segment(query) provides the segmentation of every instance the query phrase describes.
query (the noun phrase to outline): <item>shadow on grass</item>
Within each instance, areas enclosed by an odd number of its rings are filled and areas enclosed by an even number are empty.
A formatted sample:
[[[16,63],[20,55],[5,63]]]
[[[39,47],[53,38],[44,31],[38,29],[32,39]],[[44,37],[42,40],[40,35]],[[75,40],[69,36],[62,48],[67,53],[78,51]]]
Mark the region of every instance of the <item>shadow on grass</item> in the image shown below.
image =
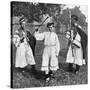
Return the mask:
[[[18,72],[16,73],[20,72],[19,73],[21,72],[24,77],[29,78],[31,76],[37,79],[43,79],[44,75],[44,72],[43,72],[39,70],[35,70],[37,69],[33,70],[30,68],[25,68],[23,73],[22,70],[18,68],[14,68],[13,71],[14,72]]]
[[[68,64],[66,63],[59,63],[59,67],[60,69],[65,71],[66,73],[68,70]]]
[[[65,58],[66,58],[67,53],[68,49],[69,48],[63,48],[65,49],[61,49],[59,53],[59,56],[61,56]]]

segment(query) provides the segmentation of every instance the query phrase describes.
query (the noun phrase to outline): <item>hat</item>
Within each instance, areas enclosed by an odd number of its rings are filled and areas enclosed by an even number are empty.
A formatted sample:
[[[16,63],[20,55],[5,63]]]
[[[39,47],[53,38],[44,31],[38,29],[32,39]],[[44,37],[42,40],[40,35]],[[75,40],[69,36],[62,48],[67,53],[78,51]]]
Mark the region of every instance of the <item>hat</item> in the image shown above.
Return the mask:
[[[54,27],[54,23],[53,22],[51,23],[47,23],[47,26],[48,28],[53,25]]]
[[[71,19],[72,18],[76,21],[78,21],[78,16],[74,15],[71,15]]]

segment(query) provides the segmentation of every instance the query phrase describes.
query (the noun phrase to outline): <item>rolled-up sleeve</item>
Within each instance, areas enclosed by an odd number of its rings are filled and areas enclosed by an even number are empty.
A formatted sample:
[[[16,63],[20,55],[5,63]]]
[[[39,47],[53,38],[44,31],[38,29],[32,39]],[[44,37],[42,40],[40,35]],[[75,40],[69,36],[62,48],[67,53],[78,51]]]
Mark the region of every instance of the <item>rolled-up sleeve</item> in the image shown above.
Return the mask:
[[[80,48],[81,44],[81,38],[79,34],[77,34],[75,40],[73,40],[73,44],[79,48]]]

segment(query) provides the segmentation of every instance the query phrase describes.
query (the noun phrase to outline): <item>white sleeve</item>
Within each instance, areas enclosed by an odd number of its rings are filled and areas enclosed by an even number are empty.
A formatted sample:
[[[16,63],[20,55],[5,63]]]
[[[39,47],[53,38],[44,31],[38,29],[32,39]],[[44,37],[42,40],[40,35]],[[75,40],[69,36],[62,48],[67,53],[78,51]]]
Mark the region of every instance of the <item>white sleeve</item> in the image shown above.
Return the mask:
[[[75,40],[73,40],[73,44],[77,46],[78,47],[82,46],[81,45],[81,38],[79,34],[77,34],[75,38]]]
[[[37,41],[38,40],[43,40],[45,35],[44,34],[44,33],[35,32],[34,35]]]
[[[59,40],[57,34],[56,37],[56,54],[58,57],[60,49],[60,45]]]
[[[18,35],[14,35],[13,38],[13,42],[16,47],[20,44],[20,39]]]
[[[26,35],[24,31],[23,32],[23,37],[26,37]]]

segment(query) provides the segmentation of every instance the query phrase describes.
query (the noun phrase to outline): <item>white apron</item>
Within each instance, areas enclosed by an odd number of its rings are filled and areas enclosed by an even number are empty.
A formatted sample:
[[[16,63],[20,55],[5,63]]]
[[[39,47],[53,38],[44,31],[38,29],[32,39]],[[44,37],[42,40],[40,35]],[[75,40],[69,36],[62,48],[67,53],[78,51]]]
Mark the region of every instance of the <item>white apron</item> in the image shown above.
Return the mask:
[[[72,50],[71,45],[69,47],[66,60],[67,63],[73,63],[81,66],[82,64],[83,66],[83,56],[81,44],[80,41],[81,43],[81,38],[79,34],[77,32],[76,38],[75,36],[75,41],[72,42],[74,42],[78,45],[79,45],[79,48],[75,46],[74,45],[73,52],[72,54]],[[73,53],[74,55],[75,56],[72,55]],[[80,43],[78,43],[78,42],[79,42]],[[77,42],[77,43],[76,43],[76,42]]]
[[[15,67],[21,67],[22,68],[28,65],[29,63],[30,65],[34,65],[35,63],[34,57],[32,52],[32,50],[29,44],[27,43],[26,38],[24,39],[24,42],[20,43],[20,38],[17,35],[14,36],[14,43],[17,48],[17,50],[16,50]],[[15,39],[15,37],[18,37],[17,39]],[[16,41],[15,40],[16,40]]]

